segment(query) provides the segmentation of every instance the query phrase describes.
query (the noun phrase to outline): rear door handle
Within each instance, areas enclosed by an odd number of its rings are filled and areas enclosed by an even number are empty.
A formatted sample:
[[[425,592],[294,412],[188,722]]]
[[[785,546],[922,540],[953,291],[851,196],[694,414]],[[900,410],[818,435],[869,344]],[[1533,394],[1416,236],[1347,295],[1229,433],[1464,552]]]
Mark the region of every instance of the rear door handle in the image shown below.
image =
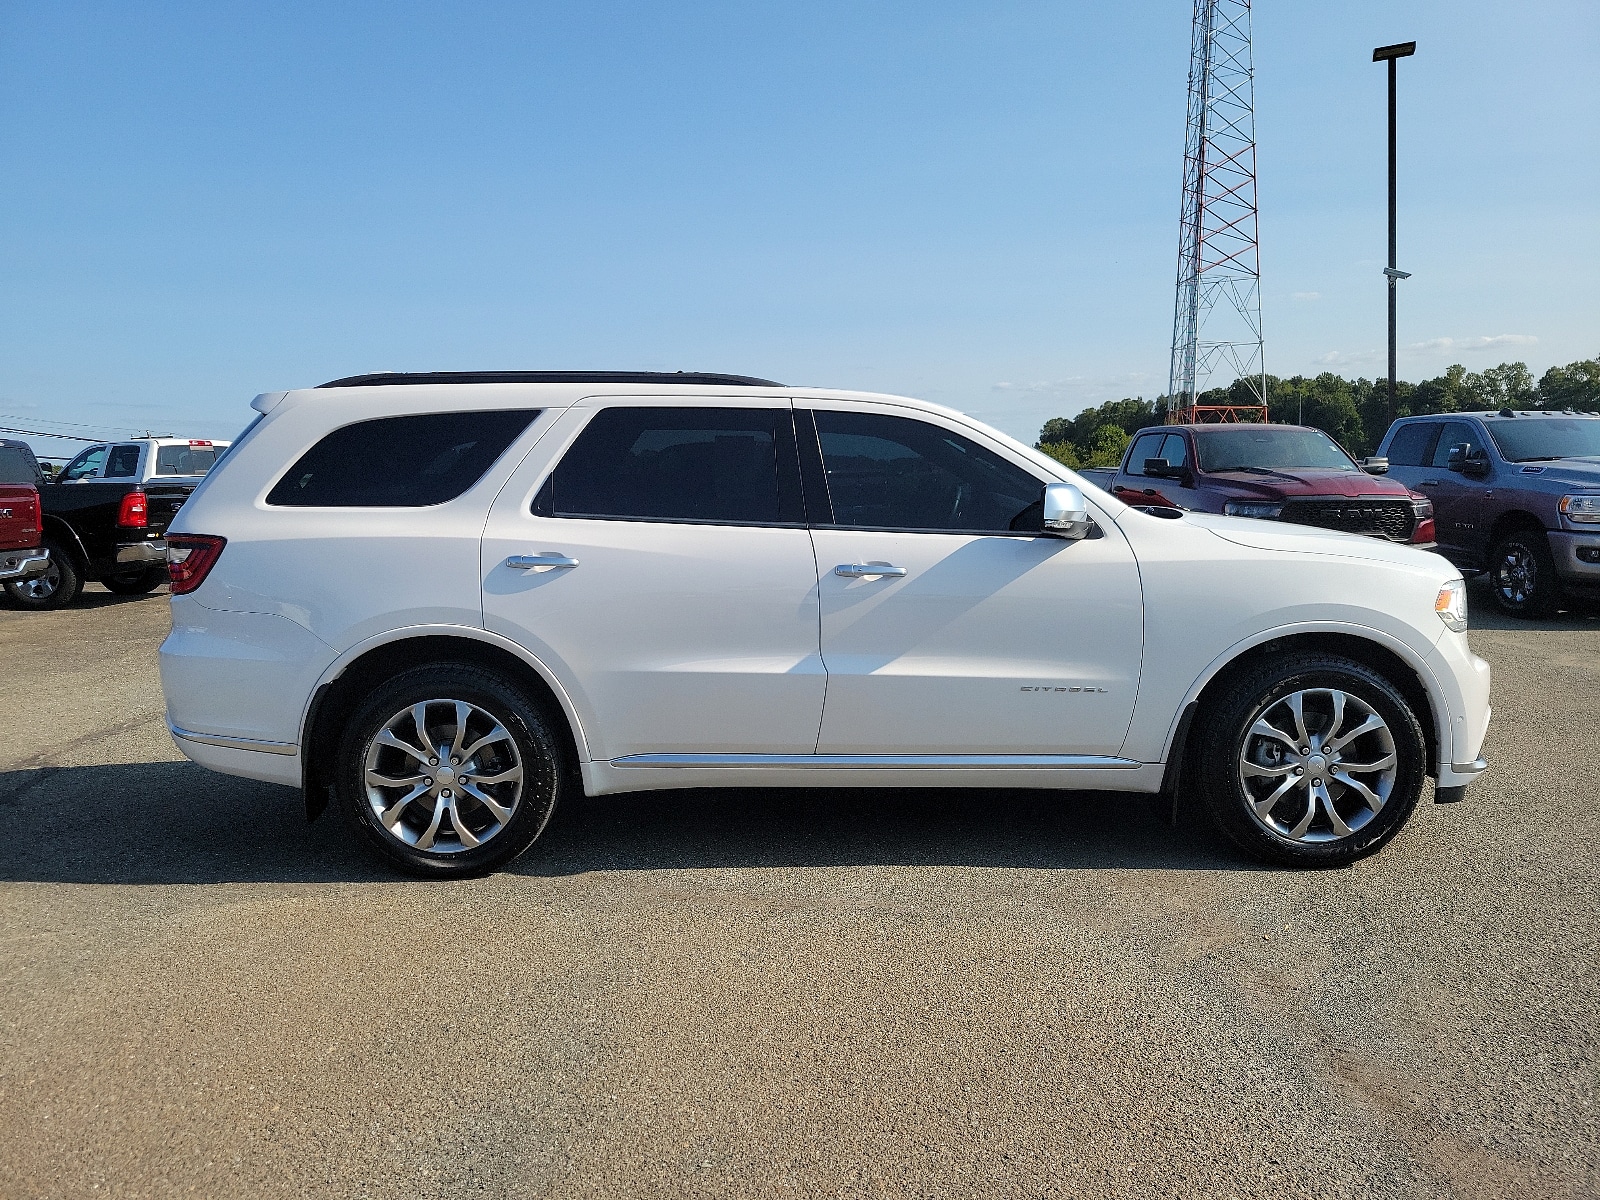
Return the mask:
[[[1442,486],[1444,480],[1434,479],[1424,480],[1419,482],[1418,487],[1423,487]]]
[[[518,570],[545,571],[560,568],[573,568],[579,565],[578,559],[551,552],[532,555],[517,555],[509,557],[505,560],[505,565]]]
[[[868,564],[842,564],[835,567],[834,572],[837,576],[848,578],[905,577],[908,573],[906,568],[882,563],[872,563]]]

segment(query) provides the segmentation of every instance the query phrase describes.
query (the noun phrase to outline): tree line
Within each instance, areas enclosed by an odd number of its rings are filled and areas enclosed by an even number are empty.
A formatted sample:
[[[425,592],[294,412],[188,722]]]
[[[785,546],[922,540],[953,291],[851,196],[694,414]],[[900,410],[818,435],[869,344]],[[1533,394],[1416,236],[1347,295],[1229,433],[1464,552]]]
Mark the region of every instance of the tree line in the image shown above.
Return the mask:
[[[1524,363],[1507,363],[1475,373],[1453,364],[1442,375],[1416,383],[1397,381],[1396,416],[1510,408],[1600,412],[1600,354],[1593,358],[1550,368],[1536,381]],[[1311,425],[1326,432],[1357,458],[1372,454],[1389,428],[1387,380],[1346,379],[1327,371],[1316,376],[1266,377],[1269,417],[1273,422]],[[1151,400],[1139,397],[1110,401],[1071,418],[1057,417],[1044,422],[1037,447],[1070,467],[1117,465],[1133,433],[1143,428],[1165,423],[1169,396]],[[1254,405],[1251,387],[1238,379],[1226,387],[1208,390],[1196,398],[1201,405]]]

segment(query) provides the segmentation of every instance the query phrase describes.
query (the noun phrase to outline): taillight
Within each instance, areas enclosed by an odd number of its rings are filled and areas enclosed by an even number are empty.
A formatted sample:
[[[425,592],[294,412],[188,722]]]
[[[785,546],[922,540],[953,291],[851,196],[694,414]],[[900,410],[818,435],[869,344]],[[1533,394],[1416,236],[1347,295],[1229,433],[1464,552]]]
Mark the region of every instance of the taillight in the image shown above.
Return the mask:
[[[147,499],[144,493],[136,490],[126,493],[122,498],[117,521],[118,526],[126,528],[145,528],[148,524],[148,508]]]
[[[168,569],[171,594],[185,594],[193,591],[201,585],[219,558],[226,543],[226,538],[208,535],[169,535],[166,540]]]
[[[41,506],[37,492],[34,493],[20,501],[16,507],[15,514],[23,523],[24,532],[34,532],[38,530],[41,522]]]
[[[1411,542],[1419,544],[1434,543],[1436,539],[1435,511],[1432,500],[1412,492],[1411,497],[1414,519],[1414,527]]]

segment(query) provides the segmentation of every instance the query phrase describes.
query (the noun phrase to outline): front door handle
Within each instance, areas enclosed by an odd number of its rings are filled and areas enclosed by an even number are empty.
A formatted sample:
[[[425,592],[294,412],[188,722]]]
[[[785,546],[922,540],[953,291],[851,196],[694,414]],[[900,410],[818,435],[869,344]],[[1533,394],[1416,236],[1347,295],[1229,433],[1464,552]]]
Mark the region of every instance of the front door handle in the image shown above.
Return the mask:
[[[551,552],[532,555],[515,555],[505,559],[505,565],[518,570],[545,571],[560,568],[573,568],[579,565],[578,559]]]
[[[838,577],[852,578],[903,577],[908,573],[906,568],[882,563],[871,563],[867,564],[842,564],[835,567],[834,572]]]
[[[1421,480],[1417,486],[1420,488],[1427,487],[1442,486],[1445,481],[1437,479]]]

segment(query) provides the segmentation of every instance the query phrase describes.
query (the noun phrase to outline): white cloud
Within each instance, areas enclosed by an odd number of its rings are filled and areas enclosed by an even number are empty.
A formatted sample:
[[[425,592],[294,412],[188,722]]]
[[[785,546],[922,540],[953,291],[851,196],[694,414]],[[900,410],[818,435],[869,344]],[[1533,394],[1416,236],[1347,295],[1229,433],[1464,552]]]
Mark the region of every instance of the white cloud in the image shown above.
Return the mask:
[[[1375,350],[1353,352],[1331,351],[1317,357],[1314,362],[1319,365],[1328,367],[1365,365],[1383,360],[1386,352]]]
[[[1109,377],[1096,378],[1078,376],[1057,380],[1023,382],[1005,381],[991,385],[991,390],[1016,394],[1039,395],[1058,395],[1090,389],[1125,388],[1148,381],[1151,377],[1148,372],[1136,371]]]
[[[1441,337],[1407,345],[1402,352],[1409,354],[1418,354],[1489,351],[1538,344],[1537,336],[1516,334],[1491,335],[1462,338]]]
[[[1320,299],[1320,292],[1312,291],[1305,291],[1291,293],[1291,298],[1298,301],[1315,301]]]

